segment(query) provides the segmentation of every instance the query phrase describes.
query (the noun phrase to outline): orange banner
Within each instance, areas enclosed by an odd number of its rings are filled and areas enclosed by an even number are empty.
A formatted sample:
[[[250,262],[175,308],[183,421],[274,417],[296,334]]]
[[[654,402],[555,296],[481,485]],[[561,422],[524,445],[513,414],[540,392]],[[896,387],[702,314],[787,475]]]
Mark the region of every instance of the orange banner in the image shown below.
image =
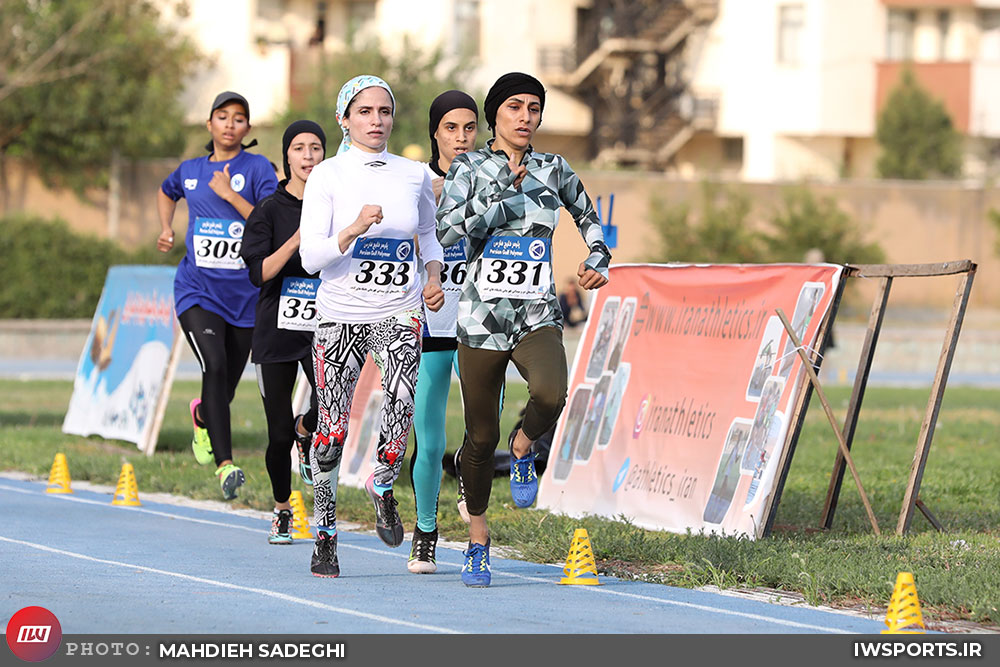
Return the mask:
[[[568,402],[559,422],[539,494],[538,506],[572,515],[626,516],[640,526],[677,532],[692,530],[761,537],[777,479],[777,466],[790,439],[790,418],[795,396],[804,378],[800,360],[775,311],[781,307],[805,346],[813,348],[821,321],[831,307],[843,269],[836,265],[632,265],[612,267],[609,284],[596,294],[570,375]]]
[[[381,385],[381,374],[372,356],[368,354],[357,383],[353,397],[347,432],[339,474],[339,483],[351,487],[362,488],[370,475],[374,472],[381,421],[381,407],[384,396]]]

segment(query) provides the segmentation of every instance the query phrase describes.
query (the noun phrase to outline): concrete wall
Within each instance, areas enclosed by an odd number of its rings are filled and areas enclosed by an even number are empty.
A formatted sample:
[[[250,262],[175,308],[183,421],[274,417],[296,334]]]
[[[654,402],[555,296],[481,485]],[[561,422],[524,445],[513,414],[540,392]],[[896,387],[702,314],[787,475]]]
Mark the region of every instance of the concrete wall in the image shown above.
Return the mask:
[[[998,237],[987,216],[991,207],[1000,210],[1000,191],[954,183],[912,183],[889,181],[848,181],[832,184],[813,184],[814,193],[836,198],[844,209],[869,230],[870,239],[880,241],[892,263],[917,263],[970,259],[981,265],[972,294],[973,304],[1000,308],[1000,259],[993,250]],[[658,242],[648,221],[650,199],[655,196],[670,203],[699,202],[701,183],[636,172],[579,172],[592,198],[615,193],[614,223],[619,226],[619,247],[615,252],[615,262],[634,262],[650,260]],[[6,161],[8,196],[0,200],[0,212],[26,211],[46,217],[61,216],[77,230],[107,236],[107,192],[95,189],[84,201],[69,192],[47,190],[35,175],[22,169],[16,161]],[[120,240],[127,245],[154,243],[159,229],[155,208],[155,194],[162,180],[176,165],[176,161],[134,163],[123,170]],[[954,293],[953,279],[899,279],[893,287],[893,302],[915,306],[950,306]],[[555,275],[558,284],[573,274],[588,252],[570,217],[565,213],[556,234]],[[766,220],[781,200],[783,184],[733,183],[754,198],[756,220]],[[175,229],[180,235],[186,229],[187,209],[181,200],[175,218]],[[554,149],[542,143],[539,150]],[[669,259],[684,262],[683,256]],[[867,290],[867,281],[858,281]]]
[[[834,197],[847,212],[869,230],[868,239],[880,242],[891,263],[925,263],[970,259],[980,264],[972,293],[972,307],[1000,308],[1000,259],[994,251],[998,236],[986,215],[991,208],[1000,209],[1000,194],[990,189],[967,187],[952,183],[919,183],[867,181],[855,181],[833,184],[815,184],[811,187],[817,195]],[[654,195],[670,203],[690,202],[697,207],[701,183],[668,179],[639,173],[582,172],[581,176],[591,196],[615,194],[614,224],[618,225],[619,248],[614,251],[616,263],[648,260],[656,250],[658,241],[648,221],[649,203]],[[890,303],[903,306],[951,308],[957,281],[953,278],[912,278],[895,280]],[[555,276],[558,286],[575,271],[587,253],[570,217],[565,212],[556,233]],[[759,221],[766,220],[781,201],[783,184],[731,183],[751,196],[755,204],[753,216]],[[866,310],[874,293],[875,281],[858,280],[858,301]],[[685,261],[681,256],[670,260]]]

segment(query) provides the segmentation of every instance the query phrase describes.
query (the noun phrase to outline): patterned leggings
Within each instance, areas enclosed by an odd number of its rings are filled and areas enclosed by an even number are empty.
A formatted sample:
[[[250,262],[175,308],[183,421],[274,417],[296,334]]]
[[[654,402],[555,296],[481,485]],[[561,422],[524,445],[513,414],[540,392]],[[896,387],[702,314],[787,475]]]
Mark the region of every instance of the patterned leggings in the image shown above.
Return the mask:
[[[352,324],[329,321],[319,323],[313,342],[313,353],[318,409],[317,429],[314,434],[311,459],[314,481],[314,517],[318,527],[335,527],[338,476],[355,388],[367,355],[371,353],[381,373],[384,396],[375,470],[375,483],[390,487],[400,473],[414,413],[414,398],[420,358],[423,314],[421,309],[410,309],[374,323]]]

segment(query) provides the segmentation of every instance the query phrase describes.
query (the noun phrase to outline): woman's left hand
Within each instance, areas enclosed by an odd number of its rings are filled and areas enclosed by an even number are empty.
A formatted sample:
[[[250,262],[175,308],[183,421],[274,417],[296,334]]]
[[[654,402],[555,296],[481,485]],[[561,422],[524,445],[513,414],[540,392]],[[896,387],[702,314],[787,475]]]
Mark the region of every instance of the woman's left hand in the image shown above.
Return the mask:
[[[228,201],[231,196],[236,193],[231,186],[231,177],[229,171],[229,164],[227,163],[224,167],[223,171],[215,171],[209,183],[210,188],[222,199]]]
[[[439,281],[430,280],[423,288],[423,297],[425,304],[430,311],[437,312],[444,305],[444,294]]]

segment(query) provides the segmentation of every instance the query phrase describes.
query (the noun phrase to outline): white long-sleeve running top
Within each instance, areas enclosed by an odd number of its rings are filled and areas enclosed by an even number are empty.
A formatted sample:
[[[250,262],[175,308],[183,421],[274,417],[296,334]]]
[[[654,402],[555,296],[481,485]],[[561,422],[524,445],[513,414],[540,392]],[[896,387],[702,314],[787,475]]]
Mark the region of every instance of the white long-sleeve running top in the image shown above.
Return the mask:
[[[436,236],[436,206],[430,180],[422,164],[385,152],[374,154],[354,147],[315,166],[306,183],[300,225],[300,253],[303,267],[310,272],[319,272],[321,281],[316,298],[317,310],[322,319],[350,323],[373,323],[402,310],[421,307],[423,283],[418,273],[413,238],[419,238],[419,251],[422,262],[443,261],[443,250]],[[353,223],[364,205],[381,205],[384,218],[340,252],[339,233]]]

